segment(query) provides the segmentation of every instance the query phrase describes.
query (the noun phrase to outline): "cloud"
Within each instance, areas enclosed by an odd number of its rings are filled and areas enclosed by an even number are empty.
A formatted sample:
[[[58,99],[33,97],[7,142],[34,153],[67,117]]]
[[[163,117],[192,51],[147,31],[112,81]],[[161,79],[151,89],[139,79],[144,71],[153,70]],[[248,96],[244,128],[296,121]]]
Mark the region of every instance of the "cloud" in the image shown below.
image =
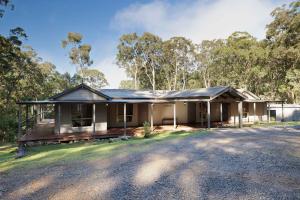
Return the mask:
[[[123,80],[127,79],[126,75],[123,69],[121,69],[116,65],[114,56],[110,56],[112,57],[108,57],[104,58],[97,62],[96,60],[95,64],[96,63],[93,68],[99,69],[102,73],[103,72],[109,84],[106,88],[118,88],[121,80]]]
[[[225,38],[235,31],[246,31],[260,39],[264,38],[265,34],[265,27],[272,19],[270,15],[271,11],[276,7],[289,2],[285,1],[257,0],[218,0],[210,1],[201,0],[197,1],[180,1],[172,4],[167,1],[154,1],[145,4],[135,3],[117,12],[112,21],[111,26],[115,29],[121,32],[139,32],[148,31],[156,34],[165,39],[175,36],[184,36],[198,43],[205,39]]]

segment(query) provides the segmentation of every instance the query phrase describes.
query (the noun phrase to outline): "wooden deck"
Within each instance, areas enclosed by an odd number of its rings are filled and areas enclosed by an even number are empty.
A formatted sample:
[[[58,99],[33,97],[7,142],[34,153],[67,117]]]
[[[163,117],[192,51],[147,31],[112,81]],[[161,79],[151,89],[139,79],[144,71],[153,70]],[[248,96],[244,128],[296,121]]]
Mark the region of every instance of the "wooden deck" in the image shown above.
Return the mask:
[[[18,141],[19,143],[36,142],[63,142],[83,140],[101,139],[117,137],[124,135],[124,128],[110,128],[105,131],[98,131],[94,134],[90,132],[73,133],[55,134],[54,131],[54,122],[50,121],[45,121],[36,125],[36,127],[29,131],[21,137]],[[143,127],[128,127],[126,130],[126,136],[138,136],[143,134]],[[193,131],[201,129],[198,125],[178,125],[176,131]],[[160,126],[155,126],[154,131],[155,132],[169,131],[173,130],[173,125],[162,125]]]

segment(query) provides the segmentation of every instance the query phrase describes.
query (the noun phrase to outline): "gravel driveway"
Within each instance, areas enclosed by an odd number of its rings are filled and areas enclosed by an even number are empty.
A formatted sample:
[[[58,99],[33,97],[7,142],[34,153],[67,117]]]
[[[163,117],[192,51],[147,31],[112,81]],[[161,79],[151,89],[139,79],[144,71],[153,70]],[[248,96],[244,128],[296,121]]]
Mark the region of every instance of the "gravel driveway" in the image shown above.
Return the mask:
[[[124,149],[123,153],[107,159],[95,160],[86,162],[80,161],[56,164],[45,168],[15,172],[1,177],[0,186],[1,198],[6,199],[131,199],[300,199],[300,131],[292,128],[261,128],[257,129],[245,128],[243,129],[222,129],[214,131],[210,134],[193,136],[184,138],[170,140],[149,144],[144,150],[137,152],[130,151],[130,147]]]

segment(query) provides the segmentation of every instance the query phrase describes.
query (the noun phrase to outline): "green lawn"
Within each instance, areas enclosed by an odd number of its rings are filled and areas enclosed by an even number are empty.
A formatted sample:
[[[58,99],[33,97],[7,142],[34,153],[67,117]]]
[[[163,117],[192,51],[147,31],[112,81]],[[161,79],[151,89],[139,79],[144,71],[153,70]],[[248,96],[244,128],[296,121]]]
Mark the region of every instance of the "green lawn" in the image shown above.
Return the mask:
[[[150,147],[151,143],[167,140],[185,137],[189,137],[195,135],[209,133],[205,131],[189,132],[180,131],[170,132],[165,132],[155,135],[148,139],[140,138],[134,138],[127,141],[119,141],[111,143],[107,141],[83,142],[68,144],[47,145],[31,147],[28,148],[26,157],[15,159],[17,147],[14,145],[0,145],[0,173],[6,173],[14,169],[19,168],[25,169],[26,168],[42,167],[42,166],[78,160],[89,160],[103,158],[118,154],[126,154],[126,153],[143,151]],[[251,125],[251,127],[285,126],[300,125],[300,122],[272,122],[270,123],[263,123]]]
[[[146,139],[142,138],[134,138],[127,141],[117,141],[112,143],[108,143],[108,141],[82,142],[75,143],[71,144],[58,144],[29,147],[26,152],[28,154],[24,157],[19,159],[15,159],[16,151],[16,146],[12,145],[0,145],[0,173],[5,173],[9,172],[14,169],[19,168],[25,169],[66,162],[80,160],[89,160],[103,158],[114,155],[122,153],[123,154],[134,152],[142,151],[146,149],[153,143],[177,138],[188,137],[196,135],[208,133],[205,131],[189,132],[179,131],[174,132],[165,132],[155,135],[150,138]]]
[[[266,122],[262,122],[256,123],[252,125],[249,126],[254,128],[258,127],[263,127],[278,126],[291,126],[300,125],[300,121],[295,121],[283,122],[271,121],[270,123]]]

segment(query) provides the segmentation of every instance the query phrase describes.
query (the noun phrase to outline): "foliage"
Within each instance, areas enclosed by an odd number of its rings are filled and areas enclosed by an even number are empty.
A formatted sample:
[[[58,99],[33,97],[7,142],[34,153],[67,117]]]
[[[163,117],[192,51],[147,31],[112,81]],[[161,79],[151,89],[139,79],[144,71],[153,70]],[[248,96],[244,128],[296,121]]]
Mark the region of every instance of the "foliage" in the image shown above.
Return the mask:
[[[134,81],[130,80],[121,80],[119,88],[122,89],[135,89],[135,85]]]
[[[0,124],[0,142],[11,142],[15,141],[16,137],[17,122],[16,122],[15,118],[14,113],[9,113],[11,114],[0,115],[0,119],[1,123]]]
[[[118,47],[117,60],[119,66],[125,68],[129,78],[133,78],[135,84],[134,88],[147,89],[165,89],[170,90],[189,89],[222,85],[226,85],[238,88],[246,89],[262,97],[273,100],[280,99],[292,103],[300,103],[300,75],[300,0],[292,2],[289,6],[283,6],[275,9],[271,14],[273,21],[267,25],[266,36],[265,40],[258,40],[246,32],[241,32],[237,31],[233,33],[226,39],[205,40],[199,44],[195,44],[183,37],[174,37],[164,41],[160,38],[150,33],[145,33],[139,37],[136,33],[127,34],[122,36]]]
[[[150,123],[147,121],[146,120],[143,124],[144,133],[144,137],[147,138],[149,138],[151,135],[151,130]]]
[[[6,7],[10,8],[12,11],[14,9],[14,5],[12,4],[10,0],[0,0],[0,6],[4,7],[4,8],[0,8],[0,18],[2,18],[4,16],[5,8],[8,8]]]
[[[134,82],[134,89],[138,89],[138,75],[140,71],[140,66],[141,68],[140,62],[138,46],[138,41],[139,37],[134,33],[130,34],[126,34],[120,37],[120,43],[117,48],[118,48],[117,59],[117,63],[120,67],[125,69],[126,72],[129,77],[133,78]]]
[[[75,65],[76,67],[77,73],[83,72],[84,68],[86,68],[90,66],[93,62],[90,57],[91,47],[89,44],[82,44],[82,40],[83,36],[79,33],[69,32],[67,37],[66,39],[62,41],[62,47],[65,48],[70,45],[71,45],[71,47],[69,51],[69,56],[71,63]],[[83,78],[82,82],[85,79],[84,74],[80,74],[81,78],[82,76]]]
[[[80,71],[79,72],[77,77],[76,75],[77,80],[80,79],[84,79],[84,83],[88,85],[93,88],[100,88],[104,87],[108,85],[108,83],[106,79],[104,74],[100,71],[96,69],[93,69],[85,68]]]

